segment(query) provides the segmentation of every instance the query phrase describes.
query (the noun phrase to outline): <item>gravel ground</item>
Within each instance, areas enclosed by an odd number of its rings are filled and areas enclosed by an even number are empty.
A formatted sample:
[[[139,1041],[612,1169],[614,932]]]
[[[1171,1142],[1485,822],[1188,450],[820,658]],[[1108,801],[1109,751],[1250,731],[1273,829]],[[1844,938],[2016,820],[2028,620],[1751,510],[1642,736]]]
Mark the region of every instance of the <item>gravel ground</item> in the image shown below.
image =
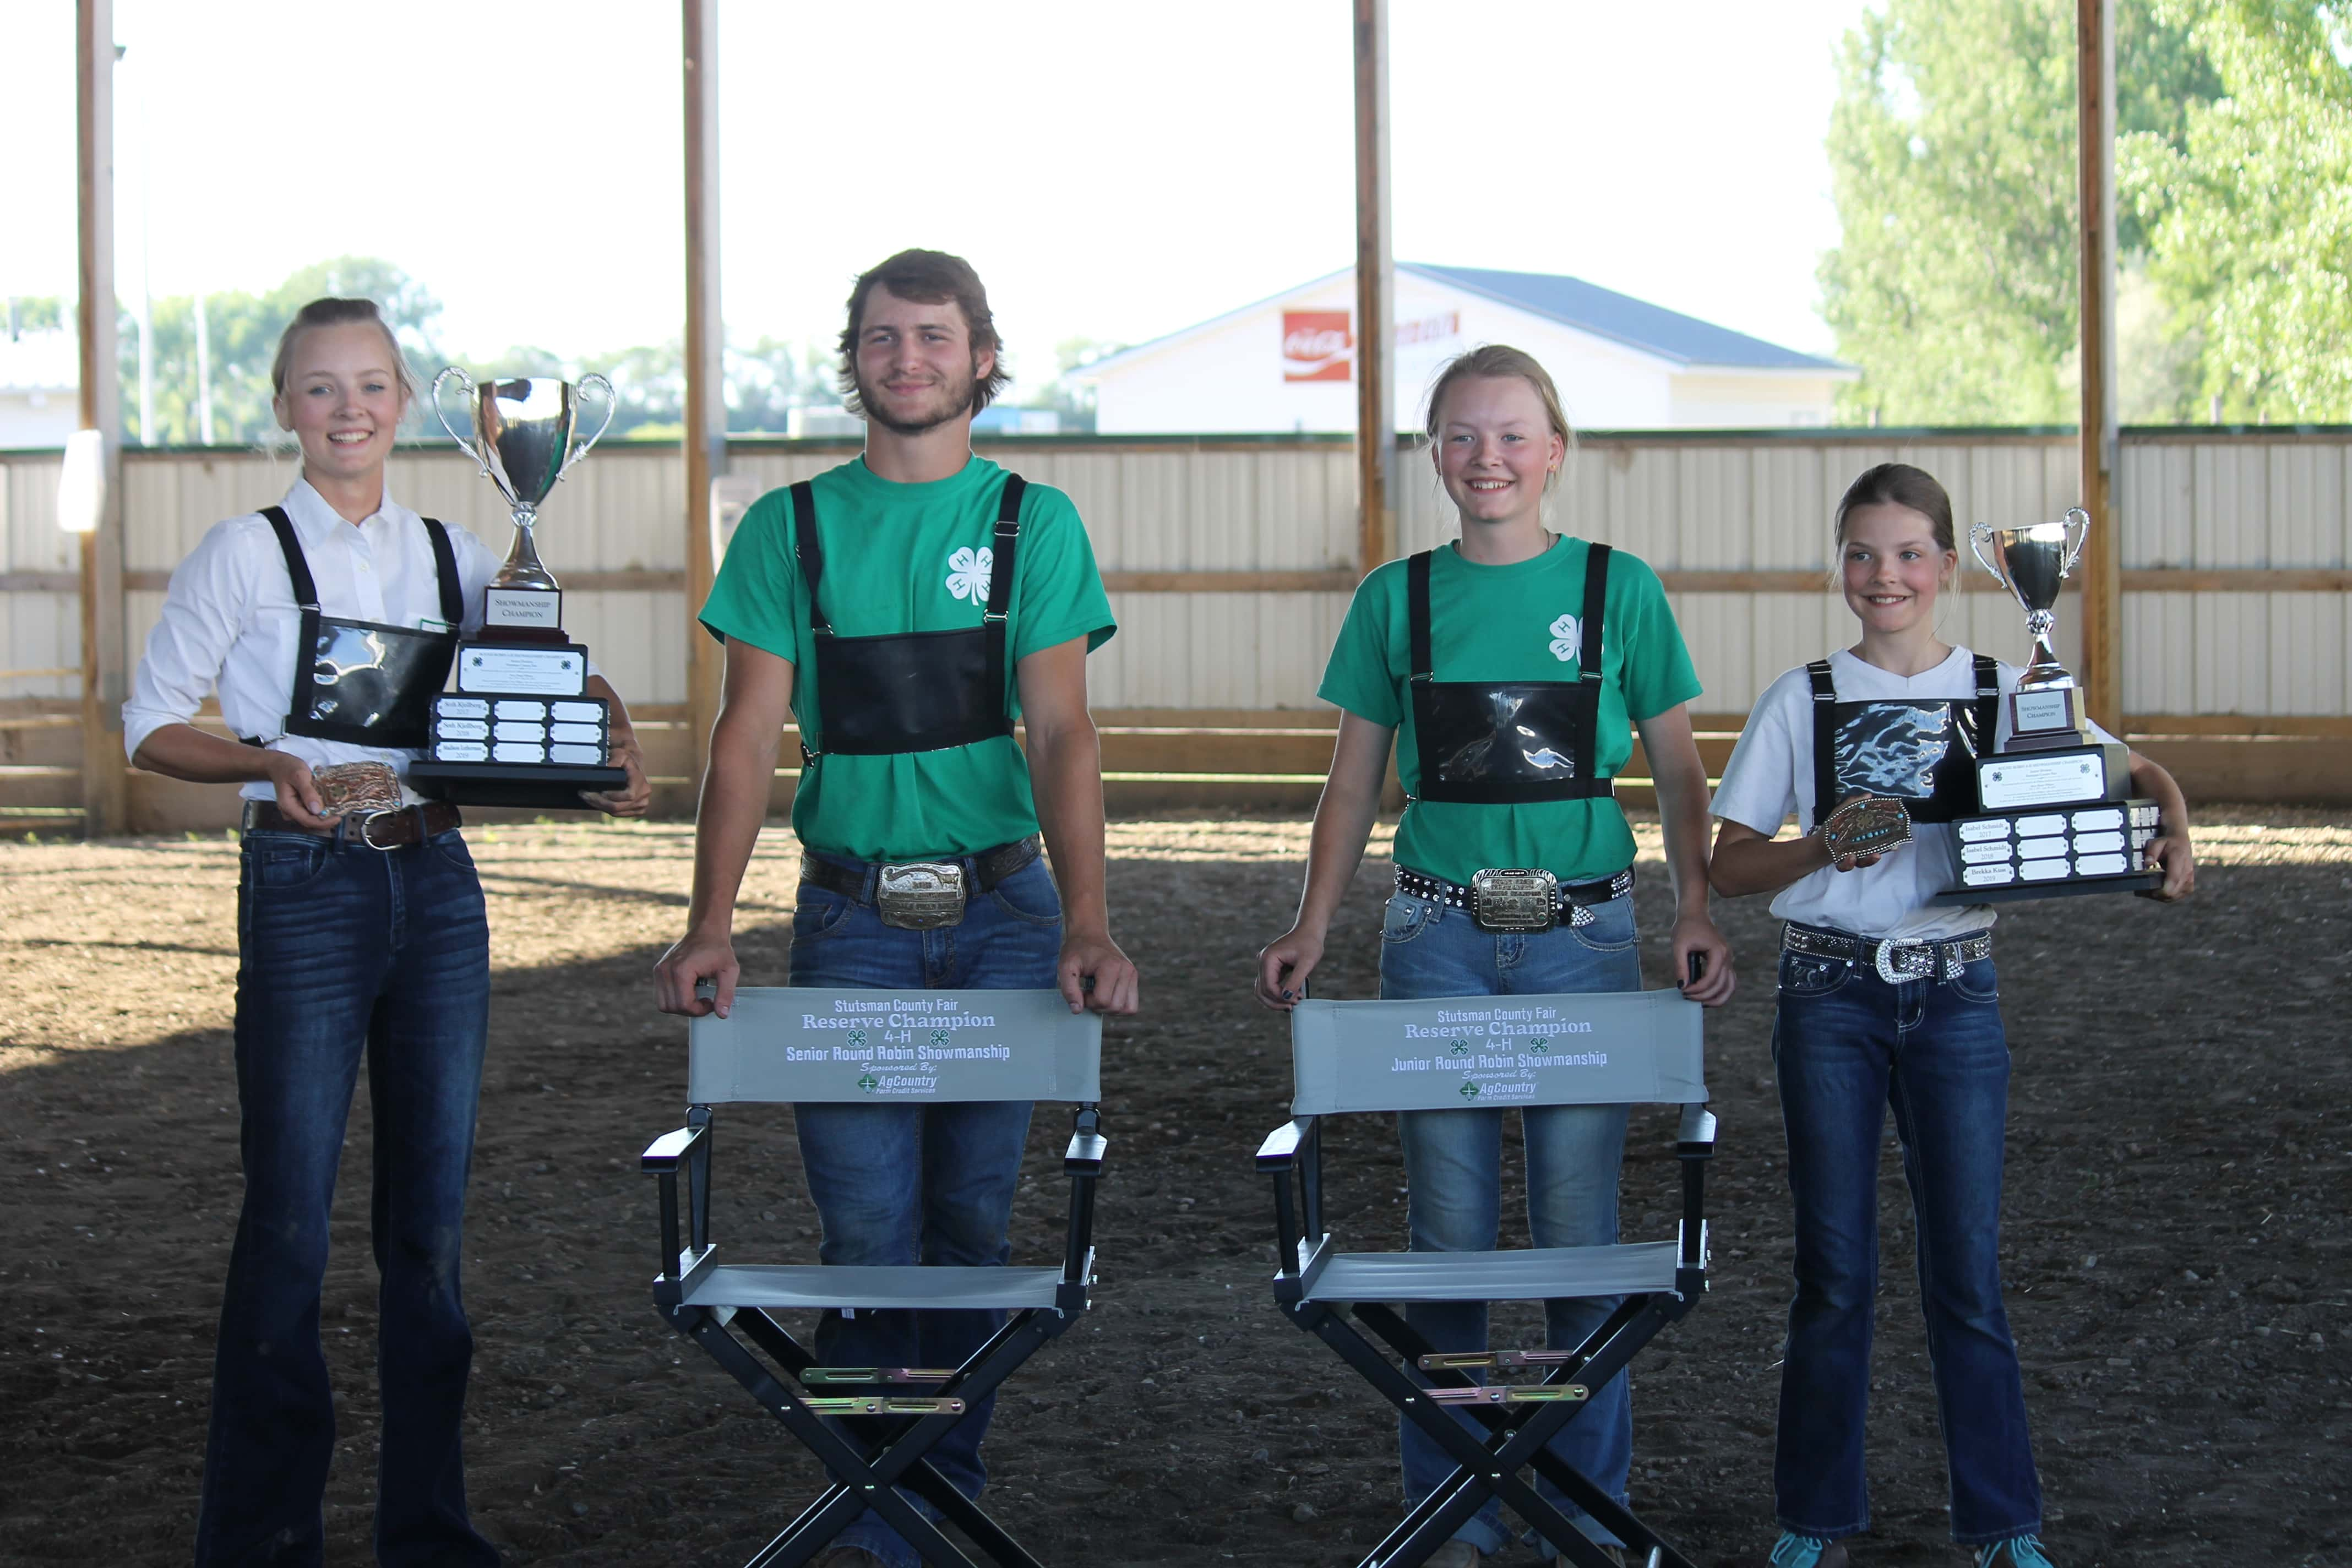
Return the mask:
[[[2347,1209],[2352,1205],[2344,1014],[2352,933],[2352,832],[2322,814],[2208,808],[2199,897],[2179,910],[2109,898],[2016,907],[1999,948],[2016,1068],[2005,1249],[2054,1552],[2066,1565],[2350,1563]],[[1108,1131],[1097,1310],[1015,1376],[991,1440],[991,1507],[1048,1563],[1353,1562],[1399,1512],[1387,1406],[1270,1306],[1268,1201],[1246,1158],[1286,1100],[1284,1031],[1246,995],[1251,957],[1294,903],[1306,829],[1290,820],[1205,818],[1113,825],[1116,928],[1146,974],[1146,1013],[1108,1031]],[[0,847],[0,1559],[45,1563],[184,1562],[193,1522],[218,1289],[240,1193],[228,1037],[235,963],[235,843],[194,837]],[[816,1489],[817,1468],[721,1373],[650,1310],[654,1194],[633,1156],[679,1117],[683,1029],[651,1011],[649,965],[682,920],[692,837],[686,826],[541,825],[472,833],[491,899],[495,991],[466,1282],[480,1345],[467,1424],[474,1512],[513,1564],[740,1563]],[[1759,900],[1722,914],[1741,955],[1742,994],[1710,1023],[1711,1076],[1725,1131],[1713,1184],[1714,1293],[1637,1362],[1634,1505],[1702,1564],[1757,1568],[1770,1535],[1769,1453],[1790,1236],[1768,1039],[1772,926]],[[1899,1172],[1890,1143],[1872,1466],[1876,1522],[1858,1563],[1954,1564]],[[364,1104],[352,1120],[324,1323],[344,1434],[329,1496],[330,1562],[367,1562],[376,1406]],[[785,1111],[725,1115],[716,1237],[739,1258],[813,1258],[814,1236]],[[1367,1117],[1335,1130],[1331,1219],[1351,1249],[1402,1246],[1401,1182],[1391,1129]],[[782,982],[796,854],[773,829],[745,885],[742,948],[751,981]],[[1671,1236],[1675,1176],[1664,1112],[1637,1117],[1624,1178],[1628,1239]],[[1336,930],[1324,994],[1373,994],[1383,836]],[[1065,1113],[1040,1110],[1015,1257],[1055,1255]],[[1498,1343],[1536,1342],[1532,1308],[1498,1312]],[[1646,931],[1665,929],[1663,877],[1640,892]]]

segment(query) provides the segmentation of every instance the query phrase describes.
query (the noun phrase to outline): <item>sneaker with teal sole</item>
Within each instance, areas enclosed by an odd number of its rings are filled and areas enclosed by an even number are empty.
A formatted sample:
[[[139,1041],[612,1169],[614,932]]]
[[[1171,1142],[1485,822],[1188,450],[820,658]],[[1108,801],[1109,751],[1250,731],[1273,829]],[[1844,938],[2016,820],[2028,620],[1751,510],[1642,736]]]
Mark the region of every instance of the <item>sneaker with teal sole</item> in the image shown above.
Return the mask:
[[[2055,1568],[2036,1535],[2028,1534],[1989,1544],[1979,1549],[1976,1568]]]
[[[1769,1568],[1849,1568],[1849,1555],[1841,1542],[1806,1536],[1784,1530],[1769,1556]]]

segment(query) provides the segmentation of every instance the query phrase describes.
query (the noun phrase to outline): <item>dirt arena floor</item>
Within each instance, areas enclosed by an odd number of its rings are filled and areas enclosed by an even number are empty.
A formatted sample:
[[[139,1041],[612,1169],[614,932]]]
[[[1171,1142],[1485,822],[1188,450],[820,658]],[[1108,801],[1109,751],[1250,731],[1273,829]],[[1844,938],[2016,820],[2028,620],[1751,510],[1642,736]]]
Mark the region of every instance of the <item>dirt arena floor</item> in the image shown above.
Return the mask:
[[[2001,921],[1999,952],[2016,1067],[2005,1253],[2056,1558],[2063,1564],[2352,1563],[2351,1065],[2346,1022],[2352,937],[2352,832],[2336,815],[2207,810],[2199,897],[2180,910],[2113,898],[2021,905]],[[1109,1031],[1109,1133],[1097,1311],[1011,1384],[992,1443],[991,1507],[1049,1564],[1353,1563],[1398,1513],[1391,1421],[1374,1394],[1270,1306],[1268,1198],[1247,1157],[1286,1101],[1285,1033],[1246,994],[1251,958],[1294,904],[1305,828],[1286,820],[1119,823],[1113,838],[1116,930],[1144,971],[1146,1013]],[[184,1563],[193,1526],[217,1297],[240,1194],[230,1060],[236,845],[221,837],[0,847],[0,1561],[41,1564]],[[467,1428],[475,1515],[513,1564],[734,1564],[815,1489],[817,1470],[735,1385],[653,1314],[654,1191],[634,1157],[680,1116],[683,1028],[652,1012],[648,968],[683,918],[691,831],[663,825],[478,828],[499,972],[471,1215],[467,1293],[480,1344]],[[1759,899],[1727,910],[1744,990],[1711,1026],[1711,1076],[1724,1132],[1713,1188],[1715,1291],[1636,1363],[1634,1505],[1704,1565],[1759,1568],[1772,1535],[1769,1463],[1790,1237],[1768,1038],[1774,931]],[[1885,1263],[1871,1449],[1876,1526],[1854,1545],[1862,1564],[1955,1564],[1898,1167],[1885,1165]],[[349,1136],[324,1324],[343,1420],[328,1507],[331,1563],[370,1562],[375,1298],[365,1231],[370,1131],[362,1102]],[[739,1258],[813,1258],[814,1238],[786,1114],[724,1116],[717,1239]],[[1351,1247],[1401,1247],[1402,1205],[1391,1130],[1367,1117],[1333,1139],[1335,1228]],[[795,863],[788,834],[771,829],[744,892],[741,945],[750,979],[782,983]],[[1637,1118],[1625,1173],[1627,1238],[1670,1237],[1675,1173],[1664,1112]],[[1370,860],[1335,932],[1325,994],[1370,995],[1386,859]],[[1046,1262],[1060,1224],[1062,1110],[1039,1113],[1015,1255]],[[1503,1315],[1498,1343],[1534,1343],[1531,1309]],[[1663,878],[1641,891],[1646,930],[1665,928]]]

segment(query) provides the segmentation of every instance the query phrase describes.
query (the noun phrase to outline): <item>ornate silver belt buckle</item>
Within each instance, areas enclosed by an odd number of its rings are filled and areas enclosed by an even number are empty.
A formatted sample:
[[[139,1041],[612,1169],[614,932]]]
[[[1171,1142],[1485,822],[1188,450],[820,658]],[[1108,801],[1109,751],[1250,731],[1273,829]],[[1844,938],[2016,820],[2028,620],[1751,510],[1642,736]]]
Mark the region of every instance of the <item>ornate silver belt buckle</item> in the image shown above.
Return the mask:
[[[1486,931],[1507,933],[1549,931],[1556,921],[1558,879],[1554,874],[1542,868],[1488,868],[1475,873],[1471,885],[1471,911],[1475,923]]]
[[[952,862],[921,862],[881,866],[877,892],[877,904],[883,924],[901,930],[932,930],[955,925],[962,920],[966,903],[965,873],[962,864]]]
[[[1936,966],[1935,944],[1920,942],[1901,942],[1887,939],[1875,946],[1874,967],[1881,979],[1891,984],[1899,984],[1905,979],[1932,978]]]

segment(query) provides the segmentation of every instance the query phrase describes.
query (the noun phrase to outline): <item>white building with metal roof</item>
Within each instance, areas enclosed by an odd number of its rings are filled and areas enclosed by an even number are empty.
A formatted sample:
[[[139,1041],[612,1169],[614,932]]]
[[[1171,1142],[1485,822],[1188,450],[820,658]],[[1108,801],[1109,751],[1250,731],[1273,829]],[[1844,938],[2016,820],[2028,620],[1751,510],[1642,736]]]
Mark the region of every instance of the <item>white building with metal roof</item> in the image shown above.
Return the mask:
[[[1774,428],[1829,424],[1836,386],[1860,374],[1852,365],[1786,348],[1570,277],[1401,262],[1395,266],[1395,368],[1399,428],[1419,429],[1424,389],[1445,360],[1478,343],[1507,342],[1533,353],[1553,374],[1573,425],[1591,429]],[[1104,359],[1072,374],[1096,388],[1098,434],[1349,432],[1355,428],[1353,269],[1349,268]]]
[[[79,424],[78,339],[70,332],[50,330],[0,334],[0,449],[60,447]]]

